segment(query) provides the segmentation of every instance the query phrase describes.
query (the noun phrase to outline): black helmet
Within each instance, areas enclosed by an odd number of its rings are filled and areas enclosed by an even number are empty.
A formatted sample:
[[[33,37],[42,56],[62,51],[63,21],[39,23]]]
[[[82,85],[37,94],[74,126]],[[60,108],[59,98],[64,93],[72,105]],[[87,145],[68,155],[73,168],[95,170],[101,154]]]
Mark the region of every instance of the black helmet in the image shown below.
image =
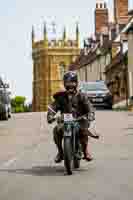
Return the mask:
[[[68,81],[72,82],[76,82],[77,84],[78,80],[78,77],[76,72],[72,71],[69,71],[65,73],[63,78],[64,82],[65,83],[66,82],[70,82]]]
[[[63,82],[64,80],[64,85],[65,89],[71,93],[73,93],[75,90],[76,92],[76,90],[78,83],[78,77],[76,72],[72,71],[69,71],[64,74]]]

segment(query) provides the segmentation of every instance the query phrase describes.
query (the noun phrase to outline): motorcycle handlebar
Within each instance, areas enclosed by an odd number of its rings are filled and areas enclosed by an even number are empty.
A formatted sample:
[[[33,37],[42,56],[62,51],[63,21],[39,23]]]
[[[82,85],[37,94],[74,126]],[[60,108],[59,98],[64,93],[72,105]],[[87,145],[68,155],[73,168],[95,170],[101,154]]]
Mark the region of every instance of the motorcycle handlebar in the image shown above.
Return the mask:
[[[91,113],[90,111],[88,118],[87,117],[88,113],[86,113],[86,114],[74,119],[74,121],[79,121],[83,119],[86,119],[90,121],[94,121],[95,119],[95,113],[94,108]],[[56,116],[57,113],[49,106],[48,107],[55,115],[53,118],[53,121],[57,120],[58,121],[62,121],[63,122],[64,121],[61,114],[61,116],[57,116],[59,115]]]
[[[79,121],[83,119],[86,119],[90,121],[94,121],[95,117],[94,116],[94,112],[93,115],[91,114],[93,116],[89,116],[89,117],[88,119],[86,115],[88,114],[86,114],[81,116],[77,118],[74,118],[73,122],[74,121]],[[63,121],[63,116],[62,115],[60,116],[56,116],[52,119],[55,121],[55,120],[59,122],[63,122],[64,120]]]

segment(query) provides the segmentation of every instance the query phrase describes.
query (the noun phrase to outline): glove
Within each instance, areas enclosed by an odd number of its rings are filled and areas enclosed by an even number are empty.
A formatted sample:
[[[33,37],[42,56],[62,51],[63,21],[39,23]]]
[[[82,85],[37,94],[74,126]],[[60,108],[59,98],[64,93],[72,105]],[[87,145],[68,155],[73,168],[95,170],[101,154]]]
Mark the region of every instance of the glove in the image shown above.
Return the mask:
[[[49,115],[47,119],[47,120],[49,124],[53,123],[55,120],[55,118],[53,116]]]

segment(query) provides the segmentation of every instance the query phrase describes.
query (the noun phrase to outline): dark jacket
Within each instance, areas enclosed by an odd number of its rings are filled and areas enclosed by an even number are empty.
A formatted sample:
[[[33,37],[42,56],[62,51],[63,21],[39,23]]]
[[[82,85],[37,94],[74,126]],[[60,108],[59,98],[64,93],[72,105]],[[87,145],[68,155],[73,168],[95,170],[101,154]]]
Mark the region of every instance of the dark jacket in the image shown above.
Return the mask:
[[[70,98],[67,93],[66,91],[62,91],[64,92],[59,92],[54,95],[54,100],[51,105],[50,105],[48,110],[47,117],[48,122],[50,122],[53,116],[59,111],[60,111],[62,115],[62,113],[73,113],[74,118],[75,117],[79,117],[84,115],[88,116],[88,113],[90,113],[92,108],[92,106],[89,101],[87,96],[82,93],[78,92]],[[83,119],[83,120],[80,121],[80,126],[86,128],[88,127],[88,120]]]

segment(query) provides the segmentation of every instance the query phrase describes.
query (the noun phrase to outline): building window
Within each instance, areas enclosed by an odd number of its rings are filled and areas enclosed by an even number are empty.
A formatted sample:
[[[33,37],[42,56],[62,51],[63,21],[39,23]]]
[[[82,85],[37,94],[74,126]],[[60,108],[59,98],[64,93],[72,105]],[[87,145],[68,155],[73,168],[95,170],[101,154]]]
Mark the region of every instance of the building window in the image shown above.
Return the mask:
[[[60,77],[62,81],[65,71],[65,65],[62,61],[62,63],[60,63]]]
[[[92,62],[90,65],[90,72],[92,72]]]

